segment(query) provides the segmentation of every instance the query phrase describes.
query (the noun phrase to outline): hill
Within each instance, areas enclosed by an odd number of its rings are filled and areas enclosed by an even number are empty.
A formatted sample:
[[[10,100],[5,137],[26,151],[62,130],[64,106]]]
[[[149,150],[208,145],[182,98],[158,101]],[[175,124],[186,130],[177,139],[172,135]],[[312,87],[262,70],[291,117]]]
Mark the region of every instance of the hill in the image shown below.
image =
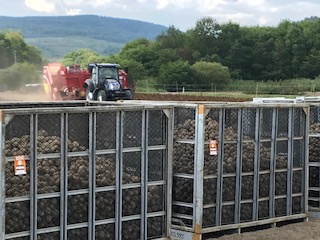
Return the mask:
[[[28,17],[10,17],[0,16],[0,30],[11,29],[21,31],[25,38],[26,42],[35,46],[42,50],[44,55],[50,59],[54,59],[59,58],[71,51],[81,48],[86,48],[91,49],[103,55],[117,53],[125,43],[129,42],[138,38],[142,38],[153,39],[161,33],[166,30],[165,26],[135,20],[89,15],[81,15],[78,16]]]

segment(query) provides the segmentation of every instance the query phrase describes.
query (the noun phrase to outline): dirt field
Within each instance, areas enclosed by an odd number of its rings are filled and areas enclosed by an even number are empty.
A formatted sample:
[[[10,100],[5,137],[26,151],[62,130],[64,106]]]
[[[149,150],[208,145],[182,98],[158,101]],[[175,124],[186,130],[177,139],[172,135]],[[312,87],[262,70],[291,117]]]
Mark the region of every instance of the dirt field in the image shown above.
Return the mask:
[[[39,91],[28,92],[20,91],[7,91],[5,92],[0,92],[0,101],[28,101],[32,102],[32,101],[36,102],[47,101],[51,101],[50,97],[45,94],[45,92]]]
[[[239,234],[226,235],[215,239],[224,240],[320,240],[320,220],[310,220],[309,222],[297,223],[287,225],[282,227],[278,227],[264,230],[254,232],[250,232]]]
[[[140,93],[139,93],[135,94],[135,100],[145,100],[168,101],[205,101],[222,102],[220,101],[233,102],[248,101],[252,99],[234,97],[236,96],[224,97],[215,97],[195,95],[183,94],[177,94],[173,93],[165,94]],[[32,101],[36,102],[47,101],[51,101],[50,97],[46,93],[42,91],[9,91],[5,92],[0,92],[0,101]]]

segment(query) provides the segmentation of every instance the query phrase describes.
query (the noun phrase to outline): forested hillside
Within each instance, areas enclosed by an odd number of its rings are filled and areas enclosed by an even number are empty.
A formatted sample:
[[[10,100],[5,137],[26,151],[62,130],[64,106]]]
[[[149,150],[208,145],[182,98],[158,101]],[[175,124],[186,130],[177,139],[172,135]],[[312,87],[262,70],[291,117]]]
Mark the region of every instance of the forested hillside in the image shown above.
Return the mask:
[[[229,87],[233,80],[279,81],[285,79],[294,79],[305,78],[314,79],[320,75],[320,19],[306,20],[298,22],[284,21],[275,27],[249,27],[241,26],[236,23],[229,23],[221,24],[211,18],[203,18],[196,23],[194,28],[184,32],[172,26],[165,32],[161,34],[153,41],[146,39],[141,39],[130,42],[123,47],[120,53],[110,57],[93,55],[86,52],[69,53],[64,60],[71,63],[76,59],[85,66],[87,59],[97,59],[117,62],[131,66],[132,72],[137,79],[146,79],[150,82],[164,86],[189,85],[195,84],[202,85],[204,89],[212,89],[209,84],[219,87]]]
[[[166,30],[165,26],[158,25],[140,21],[90,15],[82,15],[80,16],[37,17],[0,17],[0,30],[9,29],[20,31],[25,36],[25,41],[41,49],[47,58],[59,58],[71,51],[81,48],[88,48],[105,55],[118,52],[124,44],[138,38],[155,39],[155,37]]]

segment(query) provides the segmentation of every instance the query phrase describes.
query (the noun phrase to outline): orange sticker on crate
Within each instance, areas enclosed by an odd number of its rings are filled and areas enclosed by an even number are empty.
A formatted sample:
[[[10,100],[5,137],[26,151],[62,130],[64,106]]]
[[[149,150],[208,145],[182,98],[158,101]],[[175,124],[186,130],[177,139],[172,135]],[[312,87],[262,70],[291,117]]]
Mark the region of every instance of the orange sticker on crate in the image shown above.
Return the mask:
[[[25,156],[15,156],[14,159],[14,167],[15,175],[22,175],[27,173],[26,170],[26,161]]]
[[[210,155],[217,155],[218,153],[217,145],[217,141],[215,140],[211,140],[210,139],[209,144]]]

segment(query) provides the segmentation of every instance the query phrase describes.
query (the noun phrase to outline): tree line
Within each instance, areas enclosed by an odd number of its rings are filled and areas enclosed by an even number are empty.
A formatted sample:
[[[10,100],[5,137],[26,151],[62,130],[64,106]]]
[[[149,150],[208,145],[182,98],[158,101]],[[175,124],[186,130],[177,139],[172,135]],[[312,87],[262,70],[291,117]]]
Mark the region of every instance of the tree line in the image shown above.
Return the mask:
[[[171,26],[154,40],[142,38],[129,42],[116,54],[105,56],[100,55],[89,49],[80,49],[68,53],[61,60],[65,65],[77,63],[83,66],[93,62],[116,62],[129,67],[131,75],[138,81],[145,80],[161,84],[169,84],[189,85],[196,84],[200,85],[213,84],[219,87],[228,86],[234,80],[276,81],[286,79],[308,78],[313,79],[320,75],[320,20],[316,18],[308,19],[298,22],[284,21],[275,27],[251,27],[241,26],[232,22],[221,24],[212,18],[206,17],[197,21],[194,27],[185,32],[180,31],[177,27]],[[0,69],[8,67],[15,63],[26,63],[40,66],[43,62],[40,50],[25,43],[21,34],[17,32],[6,31],[0,33]]]
[[[146,39],[138,39],[126,44],[118,54],[107,56],[100,56],[89,50],[77,50],[66,55],[62,61],[66,63],[84,63],[98,61],[116,62],[130,67],[136,79],[149,79],[162,84],[206,84],[213,83],[219,86],[225,86],[234,80],[276,81],[285,79],[304,78],[314,79],[320,75],[320,22],[318,18],[305,20],[298,22],[284,21],[275,27],[247,27],[231,22],[220,25],[214,18],[206,17],[197,21],[195,27],[185,32],[180,31],[177,27],[171,26],[153,41]]]
[[[33,46],[29,45],[25,43],[24,38],[20,32],[12,31],[0,31],[0,90],[11,90],[16,89],[22,86],[27,83],[39,82],[39,72],[36,71],[42,70],[43,61],[44,61],[40,50]]]

